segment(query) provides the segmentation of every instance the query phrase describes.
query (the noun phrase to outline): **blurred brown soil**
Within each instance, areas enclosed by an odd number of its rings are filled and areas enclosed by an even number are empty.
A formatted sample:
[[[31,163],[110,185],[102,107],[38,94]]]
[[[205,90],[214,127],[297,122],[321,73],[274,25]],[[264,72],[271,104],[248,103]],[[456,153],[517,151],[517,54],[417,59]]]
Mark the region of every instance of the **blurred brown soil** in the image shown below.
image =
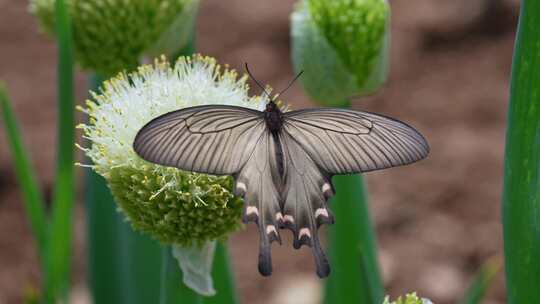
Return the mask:
[[[370,197],[370,208],[375,222],[384,279],[389,295],[396,296],[413,290],[439,304],[456,303],[482,263],[493,257],[501,261],[502,245],[500,218],[500,197],[502,180],[505,120],[514,34],[518,9],[517,0],[498,1],[501,6],[482,14],[486,0],[433,1],[425,0],[393,0],[392,4],[392,70],[389,82],[377,95],[356,99],[354,107],[391,115],[414,125],[428,138],[433,151],[428,159],[411,166],[367,174]],[[52,185],[55,135],[55,47],[53,42],[39,33],[36,22],[27,12],[26,1],[0,0],[0,78],[7,83],[41,185],[48,196]],[[289,59],[289,17],[294,1],[204,0],[201,10],[197,37],[198,50],[240,70],[244,62],[249,62],[258,78],[274,87],[283,87],[293,75]],[[230,241],[234,270],[243,303],[316,303],[321,284],[315,275],[311,255],[307,249],[292,250],[290,236],[285,237],[284,246],[274,248],[274,275],[270,278],[261,278],[256,269],[257,235],[252,225],[233,236]],[[19,303],[25,290],[40,283],[37,261],[3,130],[0,134],[0,303]],[[82,208],[78,202],[74,280],[77,287],[76,299],[84,299],[84,218]],[[504,280],[501,272],[497,277],[484,304],[505,303]],[[295,109],[312,105],[297,85],[284,96]],[[77,76],[77,95],[80,102],[84,100],[87,82],[80,72]]]

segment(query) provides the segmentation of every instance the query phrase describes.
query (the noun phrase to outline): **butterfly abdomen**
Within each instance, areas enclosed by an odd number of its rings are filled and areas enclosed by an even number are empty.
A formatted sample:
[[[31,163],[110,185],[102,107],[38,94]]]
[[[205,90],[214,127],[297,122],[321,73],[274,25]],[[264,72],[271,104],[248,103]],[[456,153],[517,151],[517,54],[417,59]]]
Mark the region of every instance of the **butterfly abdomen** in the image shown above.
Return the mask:
[[[280,137],[281,130],[283,125],[283,115],[277,105],[272,101],[267,104],[266,109],[264,112],[264,117],[268,131],[272,134],[272,136],[274,143],[276,162],[277,167],[280,181],[284,179],[284,171],[283,148],[281,144]]]
[[[277,167],[280,178],[282,181],[284,178],[284,169],[283,148],[280,141],[279,136],[277,133],[272,133],[275,147],[276,159]]]

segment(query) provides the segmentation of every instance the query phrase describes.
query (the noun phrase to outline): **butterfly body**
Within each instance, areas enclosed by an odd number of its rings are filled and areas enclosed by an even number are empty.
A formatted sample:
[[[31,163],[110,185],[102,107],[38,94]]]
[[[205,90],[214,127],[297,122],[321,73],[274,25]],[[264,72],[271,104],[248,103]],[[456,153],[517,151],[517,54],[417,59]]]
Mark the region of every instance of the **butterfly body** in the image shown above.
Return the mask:
[[[391,118],[366,112],[340,109],[310,109],[282,112],[272,100],[263,112],[235,106],[212,105],[187,108],[165,114],[154,119],[141,129],[135,139],[133,147],[140,156],[148,161],[189,171],[218,175],[231,175],[235,178],[234,193],[244,199],[243,221],[257,223],[260,237],[259,254],[259,272],[266,276],[271,274],[272,268],[270,248],[273,241],[281,242],[279,228],[289,228],[293,233],[293,246],[298,249],[304,244],[312,248],[318,275],[323,278],[329,275],[330,268],[317,235],[318,228],[323,224],[332,224],[335,220],[326,202],[335,194],[331,179],[333,175],[358,173],[408,164],[426,157],[429,151],[427,143],[421,134],[408,125]]]
[[[267,105],[265,111],[263,112],[264,114],[264,118],[269,131],[273,134],[276,134],[280,132],[283,124],[283,115],[281,111],[277,105],[272,101],[270,101]]]

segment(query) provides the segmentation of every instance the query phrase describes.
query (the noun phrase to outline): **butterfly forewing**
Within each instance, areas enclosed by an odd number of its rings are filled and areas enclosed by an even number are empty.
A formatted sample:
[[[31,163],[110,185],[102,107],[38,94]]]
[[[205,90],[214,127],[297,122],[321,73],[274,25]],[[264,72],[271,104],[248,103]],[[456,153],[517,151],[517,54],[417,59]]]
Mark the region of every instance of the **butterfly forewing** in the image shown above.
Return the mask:
[[[319,168],[331,175],[340,174],[358,173],[404,165],[417,161],[427,156],[429,152],[429,147],[423,136],[410,126],[394,119],[371,113],[341,109],[326,109],[309,109],[289,112],[284,114],[284,121],[283,131],[291,136],[309,155]]]
[[[147,124],[138,132],[133,145],[136,152],[145,160],[162,165],[176,167],[184,170],[219,175],[237,173],[249,158],[255,147],[257,141],[266,131],[262,112],[240,107],[213,105],[188,108],[168,113],[158,117]]]

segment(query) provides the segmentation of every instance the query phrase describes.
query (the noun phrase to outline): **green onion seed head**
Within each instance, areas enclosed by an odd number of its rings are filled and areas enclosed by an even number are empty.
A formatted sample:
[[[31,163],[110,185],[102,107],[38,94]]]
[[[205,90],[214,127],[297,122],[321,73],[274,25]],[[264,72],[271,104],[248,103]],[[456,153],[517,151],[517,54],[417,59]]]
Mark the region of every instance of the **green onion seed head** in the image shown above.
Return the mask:
[[[380,87],[387,78],[387,70],[389,35],[389,23],[390,9],[386,0],[303,0],[297,6],[291,17],[292,56],[294,68],[297,72],[304,70],[304,74],[301,79],[303,85],[308,94],[315,100],[326,105],[337,106],[345,104],[349,98],[355,95],[363,95],[371,93]]]
[[[211,103],[241,106],[262,110],[267,102],[264,98],[247,96],[246,76],[239,78],[234,70],[222,69],[213,58],[198,55],[191,57],[181,57],[172,67],[165,59],[157,60],[155,64],[139,67],[138,71],[130,74],[123,73],[104,83],[99,93],[93,93],[93,97],[82,110],[89,115],[89,123],[81,125],[84,137],[90,140],[91,146],[82,149],[93,162],[92,168],[106,179],[120,210],[135,229],[149,234],[161,242],[184,246],[198,246],[209,240],[224,239],[242,226],[240,220],[243,201],[232,194],[233,180],[227,176],[214,176],[194,173],[150,163],[142,159],[133,151],[132,144],[139,129],[152,119],[165,113],[187,107]]]
[[[68,0],[65,4],[69,7],[73,28],[73,36],[77,61],[83,69],[90,70],[106,76],[110,76],[124,70],[130,70],[136,68],[142,58],[148,56],[173,55],[186,46],[190,38],[199,0],[152,0],[148,1],[132,0]],[[54,0],[30,0],[30,11],[38,17],[42,30],[47,33],[54,35],[55,29]]]
[[[385,297],[383,304],[433,304],[430,300],[423,298],[418,297],[416,293],[414,292],[409,294],[408,294],[404,297],[399,297],[394,301],[390,301],[390,300],[389,296]]]

